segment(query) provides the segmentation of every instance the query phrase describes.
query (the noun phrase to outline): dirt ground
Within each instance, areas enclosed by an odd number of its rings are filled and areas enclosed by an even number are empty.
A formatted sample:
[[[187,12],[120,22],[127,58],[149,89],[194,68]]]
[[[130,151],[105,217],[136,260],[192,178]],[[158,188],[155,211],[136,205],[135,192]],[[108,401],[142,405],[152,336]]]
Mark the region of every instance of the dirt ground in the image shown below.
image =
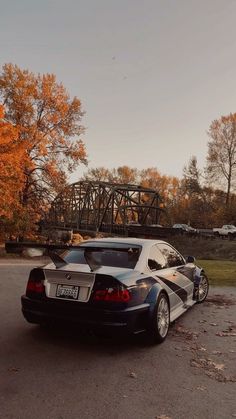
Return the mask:
[[[176,343],[175,349],[178,356],[182,357],[185,350],[191,353],[190,365],[198,374],[202,373],[215,381],[226,383],[227,382],[236,383],[236,288],[216,287],[211,287],[210,293],[204,305],[200,306],[199,318],[192,318],[191,324],[187,328],[184,316],[176,321],[170,330],[170,334]]]

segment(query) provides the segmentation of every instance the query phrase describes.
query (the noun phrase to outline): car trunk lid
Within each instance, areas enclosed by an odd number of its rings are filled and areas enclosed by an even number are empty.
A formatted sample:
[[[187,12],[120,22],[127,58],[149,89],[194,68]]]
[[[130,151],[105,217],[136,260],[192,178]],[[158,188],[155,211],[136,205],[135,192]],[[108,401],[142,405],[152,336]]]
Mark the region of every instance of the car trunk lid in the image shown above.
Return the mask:
[[[53,298],[83,302],[87,302],[89,300],[93,287],[95,280],[95,273],[81,272],[77,272],[66,269],[60,270],[56,270],[44,269],[45,281],[44,281],[46,297]]]

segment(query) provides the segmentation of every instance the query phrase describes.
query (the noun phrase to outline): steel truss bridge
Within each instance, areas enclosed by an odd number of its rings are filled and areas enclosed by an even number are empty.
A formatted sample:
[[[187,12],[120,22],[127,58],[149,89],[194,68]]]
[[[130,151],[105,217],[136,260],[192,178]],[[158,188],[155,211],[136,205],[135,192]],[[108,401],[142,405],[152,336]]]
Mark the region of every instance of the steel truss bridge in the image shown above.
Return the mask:
[[[86,231],[105,232],[123,235],[133,231],[142,230],[150,226],[155,226],[168,219],[166,211],[163,209],[159,193],[153,189],[145,188],[141,186],[126,184],[116,184],[99,181],[80,181],[65,188],[55,199],[52,204],[48,217],[47,223],[55,228],[67,228],[75,231]]]

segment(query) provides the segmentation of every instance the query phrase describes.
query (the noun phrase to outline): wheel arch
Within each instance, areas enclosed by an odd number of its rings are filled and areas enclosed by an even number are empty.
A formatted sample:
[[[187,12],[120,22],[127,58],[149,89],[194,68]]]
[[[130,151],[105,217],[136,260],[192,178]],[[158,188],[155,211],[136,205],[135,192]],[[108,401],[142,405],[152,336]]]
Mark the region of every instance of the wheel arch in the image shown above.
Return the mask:
[[[157,301],[160,294],[165,294],[166,298],[167,296],[167,300],[169,307],[169,311],[170,309],[170,302],[169,297],[167,291],[163,288],[162,288],[160,284],[157,283],[152,286],[151,290],[150,290],[145,302],[149,304],[150,308],[149,312],[149,316],[153,316],[152,315],[154,312]]]
[[[201,275],[205,275],[207,277],[206,273],[203,267],[195,266],[194,276],[193,279],[194,285],[198,285],[198,284],[200,280]]]
[[[201,267],[200,270],[201,268],[200,274],[202,274],[206,275],[204,268]]]
[[[195,277],[194,286],[193,299],[196,300],[197,303],[200,303],[204,301],[208,294],[209,288],[209,281],[208,277],[203,268],[199,268],[199,274]],[[200,300],[199,297],[199,291],[201,284],[201,282],[204,277],[207,284],[207,289],[204,298]]]

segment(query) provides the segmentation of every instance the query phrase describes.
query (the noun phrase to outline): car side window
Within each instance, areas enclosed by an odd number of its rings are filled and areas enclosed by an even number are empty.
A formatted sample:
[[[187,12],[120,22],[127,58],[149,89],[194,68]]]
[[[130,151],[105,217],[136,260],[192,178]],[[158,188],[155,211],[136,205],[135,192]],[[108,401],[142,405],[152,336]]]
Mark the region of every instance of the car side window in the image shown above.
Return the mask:
[[[163,255],[167,262],[167,266],[170,267],[180,266],[185,264],[185,261],[183,257],[172,247],[167,244],[163,244],[165,243],[158,245],[158,247],[162,255]]]
[[[157,270],[162,269],[166,267],[166,263],[165,259],[157,247],[154,245],[150,250],[150,252],[148,258],[148,266],[150,270]]]

